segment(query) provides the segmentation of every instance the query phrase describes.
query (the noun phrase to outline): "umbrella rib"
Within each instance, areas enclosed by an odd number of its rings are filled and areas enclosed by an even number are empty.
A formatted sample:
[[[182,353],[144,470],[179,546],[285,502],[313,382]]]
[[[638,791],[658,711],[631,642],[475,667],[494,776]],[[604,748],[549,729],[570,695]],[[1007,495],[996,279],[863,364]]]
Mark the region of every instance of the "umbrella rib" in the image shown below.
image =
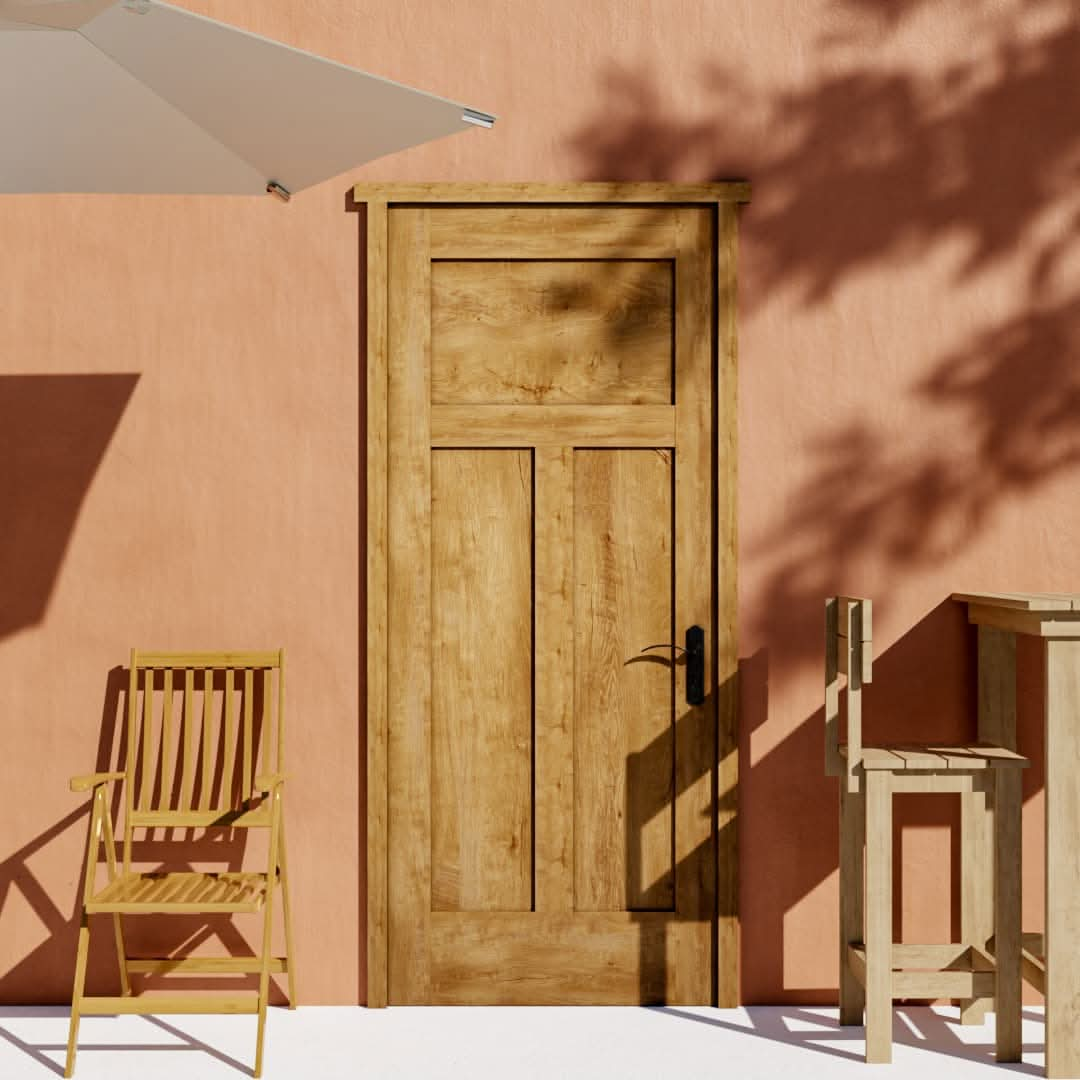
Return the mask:
[[[158,89],[146,82],[128,68],[124,63],[85,34],[81,28],[76,32],[91,46],[103,56],[122,70],[169,108],[184,118],[228,154],[248,167],[265,183],[274,178],[267,177],[264,170],[259,168],[244,156],[218,138],[204,127],[192,116],[181,107],[164,96]]]

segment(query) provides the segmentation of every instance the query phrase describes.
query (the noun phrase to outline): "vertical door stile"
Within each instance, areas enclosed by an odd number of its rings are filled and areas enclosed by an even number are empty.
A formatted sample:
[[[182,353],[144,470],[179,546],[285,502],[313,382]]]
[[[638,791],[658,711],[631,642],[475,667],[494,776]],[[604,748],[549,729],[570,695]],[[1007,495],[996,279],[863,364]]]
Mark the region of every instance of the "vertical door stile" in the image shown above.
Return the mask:
[[[390,833],[389,908],[388,982],[391,1000],[405,1004],[426,1003],[430,997],[429,941],[431,914],[431,721],[431,665],[430,526],[431,490],[430,393],[430,214],[424,209],[397,208],[389,221],[388,392],[389,414],[394,419],[389,432],[389,530],[392,541],[389,548],[388,710],[391,717],[388,752]]]
[[[568,446],[543,446],[535,449],[534,650],[534,725],[535,767],[534,853],[535,909],[539,912],[571,912],[574,907],[574,882],[573,615],[573,448]]]
[[[717,207],[716,269],[717,335],[715,410],[713,421],[716,446],[713,489],[716,506],[716,646],[717,668],[713,682],[716,689],[717,844],[715,969],[717,974],[716,1005],[734,1009],[740,1002],[739,968],[738,863],[737,797],[739,777],[738,729],[737,552],[737,464],[738,458],[737,367],[738,256],[737,245],[737,205],[725,202]]]
[[[679,1002],[711,999],[712,987],[700,987],[699,978],[709,970],[685,953],[698,947],[695,937],[679,935],[683,921],[715,918],[715,865],[712,781],[715,738],[712,657],[712,587],[702,587],[702,580],[711,581],[712,553],[712,294],[712,215],[704,209],[676,210],[678,246],[675,268],[675,398],[676,420],[674,541],[675,551],[675,624],[678,636],[695,623],[706,629],[706,701],[698,706],[686,705],[686,666],[678,665],[675,696],[675,830],[676,922],[671,926],[673,962],[669,968],[668,1001]]]
[[[387,318],[388,292],[387,239],[388,211],[384,199],[373,199],[367,203],[362,233],[366,248],[364,275],[366,339],[365,344],[366,388],[366,559],[365,574],[367,741],[367,849],[366,853],[367,919],[367,1007],[378,1008],[388,1005],[387,963],[388,945],[388,800],[387,745],[389,719],[387,707],[388,587],[388,484]]]

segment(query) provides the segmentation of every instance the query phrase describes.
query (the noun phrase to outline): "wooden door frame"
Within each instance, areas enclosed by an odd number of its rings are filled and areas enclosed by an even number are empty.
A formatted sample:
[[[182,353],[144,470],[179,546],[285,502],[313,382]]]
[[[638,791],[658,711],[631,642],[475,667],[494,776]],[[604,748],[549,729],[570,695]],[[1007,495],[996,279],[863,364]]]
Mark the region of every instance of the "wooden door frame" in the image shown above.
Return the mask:
[[[717,920],[713,962],[717,982],[716,1005],[734,1008],[739,1002],[737,638],[737,206],[750,200],[750,184],[735,181],[701,184],[674,184],[655,182],[359,184],[352,191],[356,203],[363,207],[361,244],[366,246],[363,329],[366,352],[366,520],[367,872],[367,1006],[382,1007],[388,1002],[388,641],[389,619],[388,572],[388,291],[387,242],[389,209],[395,205],[512,204],[620,204],[710,207],[715,214],[715,249],[715,461],[725,461],[724,483],[714,467],[716,519],[715,587],[716,591],[717,853]]]

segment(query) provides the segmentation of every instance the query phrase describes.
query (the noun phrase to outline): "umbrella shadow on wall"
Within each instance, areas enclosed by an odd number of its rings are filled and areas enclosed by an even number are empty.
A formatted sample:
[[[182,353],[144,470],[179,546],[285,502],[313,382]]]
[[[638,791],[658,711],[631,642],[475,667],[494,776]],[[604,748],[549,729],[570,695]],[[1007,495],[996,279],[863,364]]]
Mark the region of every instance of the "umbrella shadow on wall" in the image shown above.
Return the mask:
[[[81,509],[101,461],[139,380],[138,374],[77,374],[69,375],[0,375],[0,504],[4,522],[0,534],[0,640],[40,623],[46,612]]]

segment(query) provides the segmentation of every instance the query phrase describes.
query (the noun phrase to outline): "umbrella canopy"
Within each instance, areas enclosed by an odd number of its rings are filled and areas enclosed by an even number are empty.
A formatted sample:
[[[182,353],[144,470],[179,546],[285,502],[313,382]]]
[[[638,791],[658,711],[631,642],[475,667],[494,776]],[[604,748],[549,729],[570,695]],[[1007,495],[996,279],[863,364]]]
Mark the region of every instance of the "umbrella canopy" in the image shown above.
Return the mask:
[[[374,158],[476,125],[491,127],[493,117],[467,107],[324,59],[155,0],[0,0],[0,192],[263,193],[271,184],[291,194]]]

